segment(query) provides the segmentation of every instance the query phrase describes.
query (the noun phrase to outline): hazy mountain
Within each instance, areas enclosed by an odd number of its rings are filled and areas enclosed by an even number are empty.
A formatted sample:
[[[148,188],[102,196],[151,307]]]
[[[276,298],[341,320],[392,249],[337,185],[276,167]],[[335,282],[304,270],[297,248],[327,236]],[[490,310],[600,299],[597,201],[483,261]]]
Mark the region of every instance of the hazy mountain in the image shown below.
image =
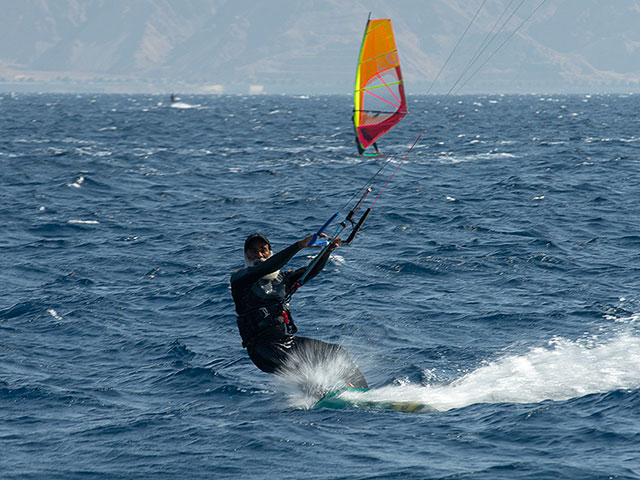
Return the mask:
[[[426,93],[483,0],[339,0],[0,0],[2,38],[0,45],[0,88],[7,90],[28,88],[61,90],[100,89],[111,91],[208,91],[247,92],[250,85],[262,85],[268,93],[348,93],[352,89],[355,64],[367,15],[392,18],[409,93]],[[515,35],[514,30],[536,9],[541,0],[525,0],[513,16],[508,17],[521,0],[487,0],[431,92],[444,93],[451,88],[494,26],[508,20],[505,27],[484,52],[484,59],[506,42],[467,84],[463,76],[461,92],[566,91],[640,91],[640,5],[638,0],[547,0]],[[485,60],[481,60],[468,71],[472,74]]]

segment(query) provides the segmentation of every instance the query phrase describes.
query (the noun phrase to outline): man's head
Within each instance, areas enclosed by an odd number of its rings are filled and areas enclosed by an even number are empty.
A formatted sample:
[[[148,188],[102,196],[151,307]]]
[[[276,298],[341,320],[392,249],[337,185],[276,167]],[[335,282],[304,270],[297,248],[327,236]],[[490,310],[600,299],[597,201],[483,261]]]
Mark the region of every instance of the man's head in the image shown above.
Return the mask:
[[[264,261],[272,255],[270,242],[268,241],[267,237],[259,233],[253,233],[247,237],[244,246],[245,262],[247,266],[252,266]]]

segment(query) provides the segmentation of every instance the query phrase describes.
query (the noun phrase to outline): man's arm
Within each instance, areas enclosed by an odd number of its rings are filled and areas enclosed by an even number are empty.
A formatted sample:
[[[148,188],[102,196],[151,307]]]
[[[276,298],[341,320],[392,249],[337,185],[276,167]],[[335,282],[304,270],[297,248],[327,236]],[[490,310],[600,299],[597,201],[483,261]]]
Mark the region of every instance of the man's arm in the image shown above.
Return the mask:
[[[300,240],[274,255],[265,261],[253,266],[240,269],[233,273],[231,277],[231,284],[232,288],[247,288],[259,279],[266,275],[282,268],[297,252],[306,247],[308,247],[313,235],[312,235]]]
[[[325,266],[330,256],[331,252],[337,248],[342,242],[339,238],[335,238],[329,247],[322,255],[318,260],[311,270],[307,276],[305,282],[313,278],[320,273]],[[290,274],[289,278],[293,286],[304,274],[307,270],[309,266],[303,267],[296,270]]]
[[[296,242],[283,250],[273,255],[265,261],[253,266],[240,269],[233,273],[231,277],[231,284],[232,288],[247,288],[254,283],[260,278],[281,268],[301,249],[300,242]]]

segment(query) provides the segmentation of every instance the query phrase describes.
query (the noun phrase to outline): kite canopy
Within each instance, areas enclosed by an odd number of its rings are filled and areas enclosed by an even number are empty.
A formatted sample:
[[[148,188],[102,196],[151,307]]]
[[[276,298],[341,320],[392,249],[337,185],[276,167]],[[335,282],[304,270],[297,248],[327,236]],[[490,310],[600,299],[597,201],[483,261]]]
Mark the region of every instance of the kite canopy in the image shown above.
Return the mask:
[[[392,128],[408,113],[398,55],[390,19],[369,19],[366,26],[357,67],[354,97],[354,115],[353,120],[356,133],[356,141],[360,155],[368,147],[384,135]]]

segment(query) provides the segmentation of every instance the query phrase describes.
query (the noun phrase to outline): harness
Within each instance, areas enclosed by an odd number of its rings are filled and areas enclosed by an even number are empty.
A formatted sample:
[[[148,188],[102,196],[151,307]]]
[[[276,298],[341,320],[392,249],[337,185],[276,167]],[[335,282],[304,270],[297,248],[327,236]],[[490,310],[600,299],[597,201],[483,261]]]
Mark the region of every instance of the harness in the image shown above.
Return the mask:
[[[247,348],[254,344],[263,334],[267,334],[270,329],[280,330],[284,327],[284,333],[289,334],[294,334],[298,331],[293,321],[293,318],[287,304],[278,302],[273,304],[267,305],[250,310],[238,316],[238,321],[248,323],[253,331],[248,339],[242,341],[242,347]]]

